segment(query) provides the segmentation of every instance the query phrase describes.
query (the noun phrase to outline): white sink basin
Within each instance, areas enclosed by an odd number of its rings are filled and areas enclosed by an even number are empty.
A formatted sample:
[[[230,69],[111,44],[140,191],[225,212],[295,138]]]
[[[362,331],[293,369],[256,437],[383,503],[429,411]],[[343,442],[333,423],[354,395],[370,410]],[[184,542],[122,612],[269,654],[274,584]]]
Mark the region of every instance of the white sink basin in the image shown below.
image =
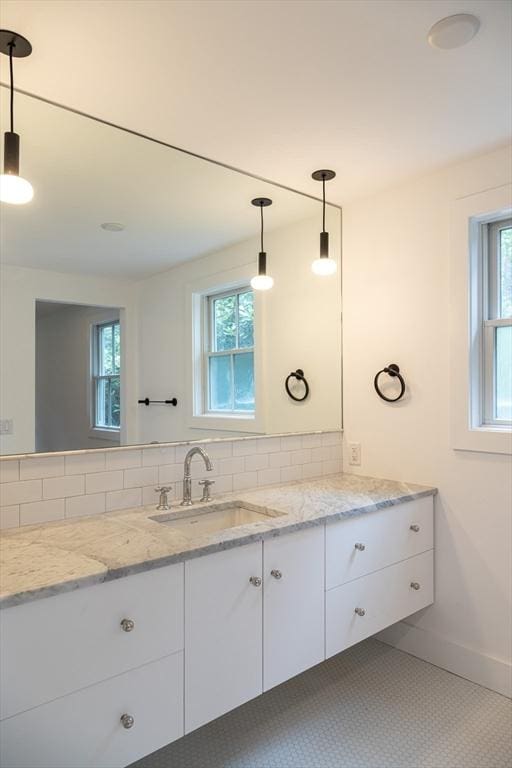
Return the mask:
[[[174,513],[152,517],[151,519],[175,530],[187,538],[192,539],[197,538],[203,535],[267,520],[273,517],[282,517],[265,510],[246,506],[241,502],[234,501],[210,505],[203,509],[186,512]]]

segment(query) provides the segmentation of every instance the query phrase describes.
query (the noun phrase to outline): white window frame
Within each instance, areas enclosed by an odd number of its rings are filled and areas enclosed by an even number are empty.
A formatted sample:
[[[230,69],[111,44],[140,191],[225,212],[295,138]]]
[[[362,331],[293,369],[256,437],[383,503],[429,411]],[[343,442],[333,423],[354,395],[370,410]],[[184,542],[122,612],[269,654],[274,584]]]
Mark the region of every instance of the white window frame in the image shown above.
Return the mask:
[[[486,266],[486,251],[483,245],[483,226],[512,216],[512,184],[504,185],[460,198],[454,202],[452,210],[450,253],[451,368],[450,387],[451,391],[450,412],[452,449],[467,451],[512,454],[512,432],[509,426],[485,422],[484,367],[484,333],[487,307],[484,301],[488,289]]]
[[[496,337],[498,327],[512,327],[512,318],[500,318],[499,298],[499,272],[498,263],[500,254],[498,242],[501,230],[512,227],[512,217],[486,221],[481,224],[482,301],[481,306],[483,310],[482,325],[481,358],[481,408],[479,420],[481,424],[510,430],[512,426],[512,421],[496,418],[496,403],[495,399],[496,389]]]
[[[254,366],[254,338],[252,347],[238,347],[228,350],[214,351],[215,343],[215,331],[214,304],[216,300],[233,296],[237,296],[237,305],[239,295],[249,292],[254,293],[249,284],[235,288],[207,294],[203,298],[203,314],[205,325],[203,333],[204,345],[203,355],[204,359],[203,367],[204,375],[203,400],[203,413],[217,417],[239,417],[254,418],[255,408],[251,410],[215,410],[210,407],[210,360],[215,357],[230,357],[232,381],[234,387],[234,358],[236,354],[252,353]],[[237,338],[238,336],[238,312],[237,314]]]
[[[205,409],[205,399],[207,366],[205,364],[205,297],[216,293],[229,292],[248,286],[254,271],[254,263],[247,264],[210,275],[196,280],[186,285],[186,295],[188,326],[187,337],[191,344],[191,354],[186,356],[187,390],[191,394],[187,399],[188,425],[191,429],[210,430],[216,431],[219,437],[226,437],[233,432],[246,435],[266,433],[263,384],[263,355],[260,341],[264,336],[265,316],[263,310],[264,297],[254,293],[254,357],[255,409],[254,413],[240,412],[231,413],[221,412],[208,413]]]
[[[100,365],[100,350],[99,337],[103,328],[119,326],[119,332],[121,335],[121,326],[120,319],[115,319],[108,321],[104,321],[92,324],[91,355],[91,418],[92,416],[91,431],[98,437],[104,437],[108,438],[114,435],[120,435],[122,424],[118,427],[113,426],[111,427],[98,424],[97,410],[98,394],[98,385],[100,380],[113,379],[119,379],[119,384],[121,387],[121,372],[117,374],[104,375],[99,373]],[[122,417],[122,408],[121,410],[121,419]]]

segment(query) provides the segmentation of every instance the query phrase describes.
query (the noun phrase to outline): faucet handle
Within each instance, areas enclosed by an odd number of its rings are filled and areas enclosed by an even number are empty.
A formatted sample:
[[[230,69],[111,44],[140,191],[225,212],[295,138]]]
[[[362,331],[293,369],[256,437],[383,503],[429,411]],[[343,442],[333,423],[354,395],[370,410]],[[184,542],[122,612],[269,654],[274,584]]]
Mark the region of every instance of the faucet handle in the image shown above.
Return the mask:
[[[169,510],[170,506],[168,500],[168,493],[172,490],[171,487],[165,486],[155,487],[155,491],[160,494],[159,501],[157,506],[157,510]]]
[[[206,479],[199,481],[198,485],[203,486],[203,494],[201,500],[203,502],[211,501],[212,497],[210,493],[210,487],[216,482],[213,480]]]

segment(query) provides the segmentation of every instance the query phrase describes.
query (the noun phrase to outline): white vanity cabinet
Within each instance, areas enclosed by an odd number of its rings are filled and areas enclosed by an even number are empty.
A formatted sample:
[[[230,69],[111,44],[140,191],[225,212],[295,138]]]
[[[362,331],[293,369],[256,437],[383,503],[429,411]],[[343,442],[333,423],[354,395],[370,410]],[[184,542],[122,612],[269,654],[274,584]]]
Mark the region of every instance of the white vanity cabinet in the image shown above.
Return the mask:
[[[324,594],[325,577],[324,560],[324,524],[275,538],[265,540],[263,546],[264,572],[264,643],[263,648],[264,672],[263,689],[267,690],[324,660],[324,617],[325,613]]]
[[[185,565],[185,729],[187,733],[262,693],[262,541],[189,560]]]

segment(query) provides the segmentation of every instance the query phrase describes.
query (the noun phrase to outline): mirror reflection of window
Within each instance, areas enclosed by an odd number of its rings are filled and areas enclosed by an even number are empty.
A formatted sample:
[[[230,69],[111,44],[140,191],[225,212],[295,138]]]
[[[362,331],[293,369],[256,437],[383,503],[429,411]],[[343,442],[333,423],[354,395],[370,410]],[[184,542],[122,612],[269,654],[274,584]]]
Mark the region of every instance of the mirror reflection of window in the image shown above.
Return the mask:
[[[120,325],[119,320],[93,326],[93,354],[94,366],[93,379],[94,427],[102,429],[120,429],[120,386],[121,352]]]
[[[234,291],[208,296],[208,321],[209,325],[206,368],[208,381],[206,397],[206,410],[210,412],[251,414],[255,409],[254,368],[254,297],[251,289],[244,287]]]

